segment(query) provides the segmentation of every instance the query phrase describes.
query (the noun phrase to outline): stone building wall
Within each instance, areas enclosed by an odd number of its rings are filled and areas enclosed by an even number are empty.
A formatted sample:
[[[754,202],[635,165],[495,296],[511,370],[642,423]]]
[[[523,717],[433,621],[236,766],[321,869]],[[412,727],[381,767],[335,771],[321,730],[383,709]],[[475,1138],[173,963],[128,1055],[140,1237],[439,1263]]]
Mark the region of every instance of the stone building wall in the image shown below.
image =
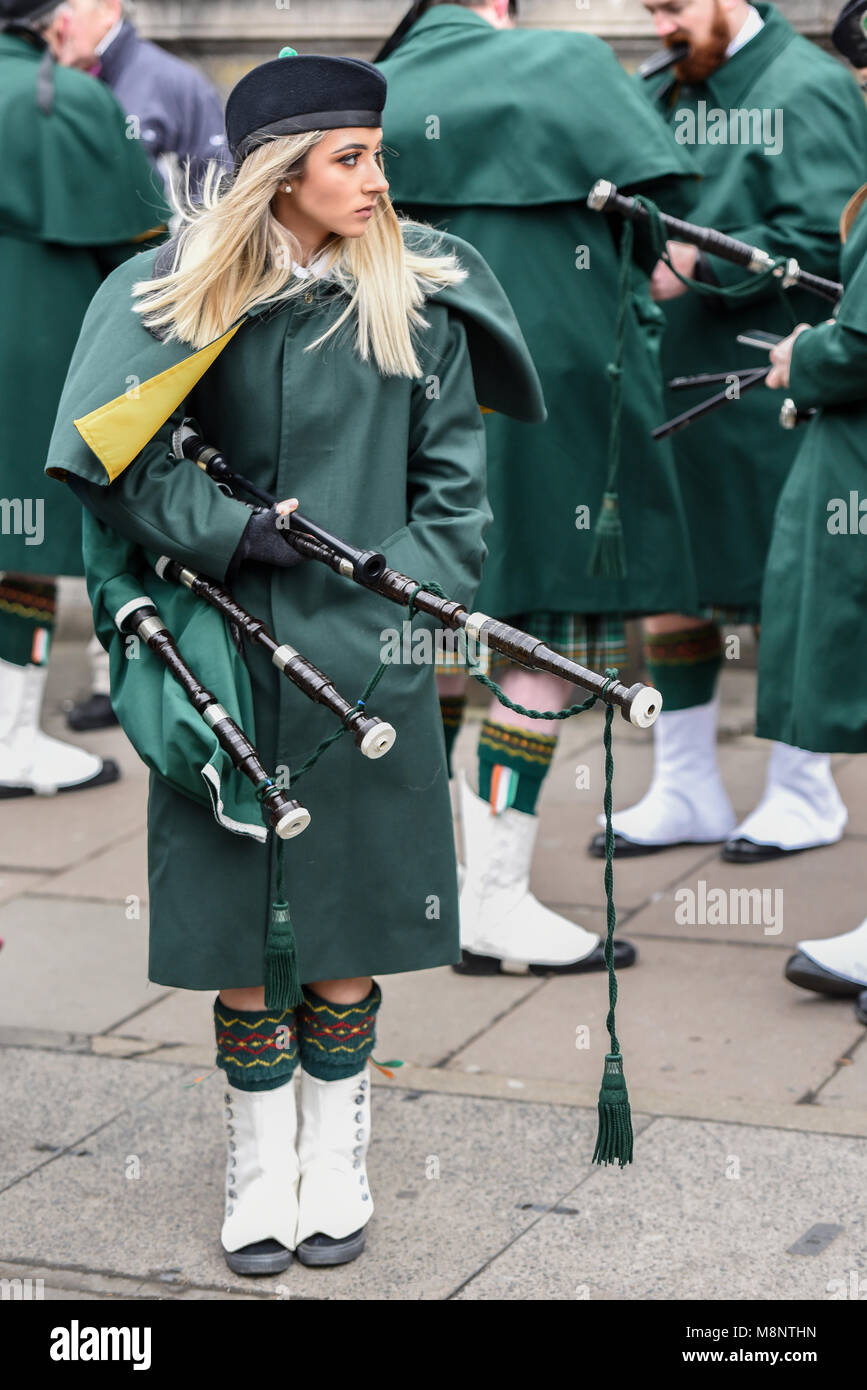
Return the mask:
[[[342,53],[370,59],[407,8],[410,0],[138,0],[130,7],[143,34],[202,66],[224,92],[252,65],[275,55],[287,42],[302,52]],[[658,47],[652,24],[639,0],[520,0],[520,19],[525,26],[594,32],[612,43],[623,61],[630,66]],[[824,41],[843,0],[784,0],[780,7],[796,28],[818,41]]]

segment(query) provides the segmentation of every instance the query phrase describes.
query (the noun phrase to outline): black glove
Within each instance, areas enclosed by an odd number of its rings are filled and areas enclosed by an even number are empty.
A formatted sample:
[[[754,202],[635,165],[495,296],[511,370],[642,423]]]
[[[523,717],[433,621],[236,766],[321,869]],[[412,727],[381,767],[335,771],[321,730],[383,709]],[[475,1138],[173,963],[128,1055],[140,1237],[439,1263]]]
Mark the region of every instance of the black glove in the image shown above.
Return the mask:
[[[235,576],[243,563],[252,561],[282,568],[290,568],[302,563],[304,558],[285,540],[282,532],[288,528],[288,516],[280,515],[274,507],[268,509],[260,508],[254,509],[230,562],[227,575]],[[278,529],[278,521],[284,524]]]

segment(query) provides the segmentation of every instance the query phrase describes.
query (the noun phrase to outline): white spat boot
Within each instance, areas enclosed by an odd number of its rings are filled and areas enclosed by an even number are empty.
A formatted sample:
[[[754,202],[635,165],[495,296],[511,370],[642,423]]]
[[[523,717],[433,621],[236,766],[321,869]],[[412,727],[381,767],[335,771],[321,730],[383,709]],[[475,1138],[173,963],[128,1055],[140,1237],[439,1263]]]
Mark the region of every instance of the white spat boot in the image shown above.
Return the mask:
[[[79,747],[47,736],[38,727],[48,667],[30,664],[22,666],[0,659],[0,800],[35,794],[48,795],[114,782],[120,776],[117,764],[111,759],[105,760]]]
[[[461,800],[465,861],[465,875],[460,898],[460,930],[463,964],[453,967],[460,973],[579,973],[605,969],[601,938],[545,907],[529,890],[530,869],[539,823],[538,817],[510,808],[494,815],[490,804],[474,793],[460,773]],[[631,965],[637,956],[634,947],[626,941],[615,941],[615,967]]]
[[[774,741],[768,764],[765,789],[759,805],[735,830],[723,850],[723,858],[731,862],[757,862],[835,843],[841,839],[848,819],[848,813],[833,779],[829,755],[811,752]]]
[[[645,854],[681,844],[724,842],[731,834],[737,821],[720,775],[716,743],[719,703],[717,696],[706,704],[673,711],[662,710],[654,726],[654,768],[651,784],[645,796],[635,805],[612,815],[616,855],[623,857]],[[593,854],[604,857],[604,833],[595,835],[589,846]],[[598,816],[599,825],[604,825],[604,816]]]
[[[371,1127],[371,1087],[367,1067],[350,1078],[324,1081],[301,1069],[301,1114],[298,1150],[300,1166],[299,1210],[296,1237],[296,1255],[301,1264],[318,1266],[343,1264],[357,1257],[364,1249],[366,1225],[375,1210],[365,1167]]]
[[[261,1091],[243,1091],[226,1082],[224,1098],[227,1147],[225,1218],[220,1235],[227,1264],[236,1273],[252,1275],[280,1272],[291,1263],[297,1222],[299,1165],[296,1150],[297,1123],[294,1075],[280,1087]]]
[[[823,939],[804,940],[798,943],[797,951],[788,960],[785,969],[786,978],[803,988],[838,997],[857,997],[867,986],[867,918],[858,927],[846,933]]]

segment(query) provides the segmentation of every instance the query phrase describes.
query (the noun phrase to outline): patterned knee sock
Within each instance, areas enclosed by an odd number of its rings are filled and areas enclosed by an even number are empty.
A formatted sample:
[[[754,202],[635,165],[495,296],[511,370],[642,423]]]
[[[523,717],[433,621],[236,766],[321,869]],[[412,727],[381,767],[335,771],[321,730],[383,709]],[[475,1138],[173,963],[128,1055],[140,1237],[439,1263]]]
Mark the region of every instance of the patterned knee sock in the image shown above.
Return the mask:
[[[450,779],[453,774],[451,759],[454,743],[460,728],[467,700],[465,695],[457,696],[440,696],[439,701],[445,739],[448,772]]]
[[[298,1007],[298,1031],[300,1060],[305,1072],[321,1080],[339,1080],[356,1075],[364,1066],[375,1045],[375,1021],[382,997],[378,984],[373,980],[370,993],[359,1003],[339,1005],[324,1000],[308,987],[304,985],[304,1002]]]
[[[224,1070],[228,1081],[239,1090],[259,1091],[277,1088],[289,1080],[298,1063],[298,1048],[294,1009],[241,1011],[223,1004],[217,996],[214,1005],[214,1019],[217,1045],[216,1066]]]
[[[520,728],[484,720],[478,746],[479,774],[479,796],[490,803],[499,812],[509,807],[533,815],[541,786],[550,766],[557,741],[557,735],[539,735]]]
[[[0,577],[0,658],[12,664],[23,666],[29,664],[44,665],[47,660],[51,636],[54,627],[56,604],[56,581],[41,582],[22,575],[6,574]]]
[[[713,699],[722,659],[720,630],[716,624],[708,623],[701,626],[659,634],[646,634],[644,642],[644,656],[652,684],[662,692],[665,710],[670,712],[708,703]]]

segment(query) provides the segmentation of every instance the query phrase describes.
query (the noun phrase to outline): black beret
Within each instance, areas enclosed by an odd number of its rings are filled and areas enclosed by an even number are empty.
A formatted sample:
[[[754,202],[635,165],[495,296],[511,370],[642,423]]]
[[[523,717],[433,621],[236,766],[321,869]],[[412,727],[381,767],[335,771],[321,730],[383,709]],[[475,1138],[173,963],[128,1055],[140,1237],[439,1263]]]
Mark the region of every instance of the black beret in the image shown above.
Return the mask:
[[[845,5],[836,22],[831,35],[833,42],[840,52],[858,69],[867,67],[867,0],[854,0]]]
[[[58,7],[62,0],[0,0],[0,25],[13,22],[34,21]]]
[[[281,136],[314,130],[347,127],[379,127],[386,98],[386,80],[376,67],[364,60],[320,55],[299,55],[290,51],[290,56],[282,56],[254,68],[242,78],[229,95],[226,108],[226,124],[228,144],[238,165],[254,147],[270,136]]]

